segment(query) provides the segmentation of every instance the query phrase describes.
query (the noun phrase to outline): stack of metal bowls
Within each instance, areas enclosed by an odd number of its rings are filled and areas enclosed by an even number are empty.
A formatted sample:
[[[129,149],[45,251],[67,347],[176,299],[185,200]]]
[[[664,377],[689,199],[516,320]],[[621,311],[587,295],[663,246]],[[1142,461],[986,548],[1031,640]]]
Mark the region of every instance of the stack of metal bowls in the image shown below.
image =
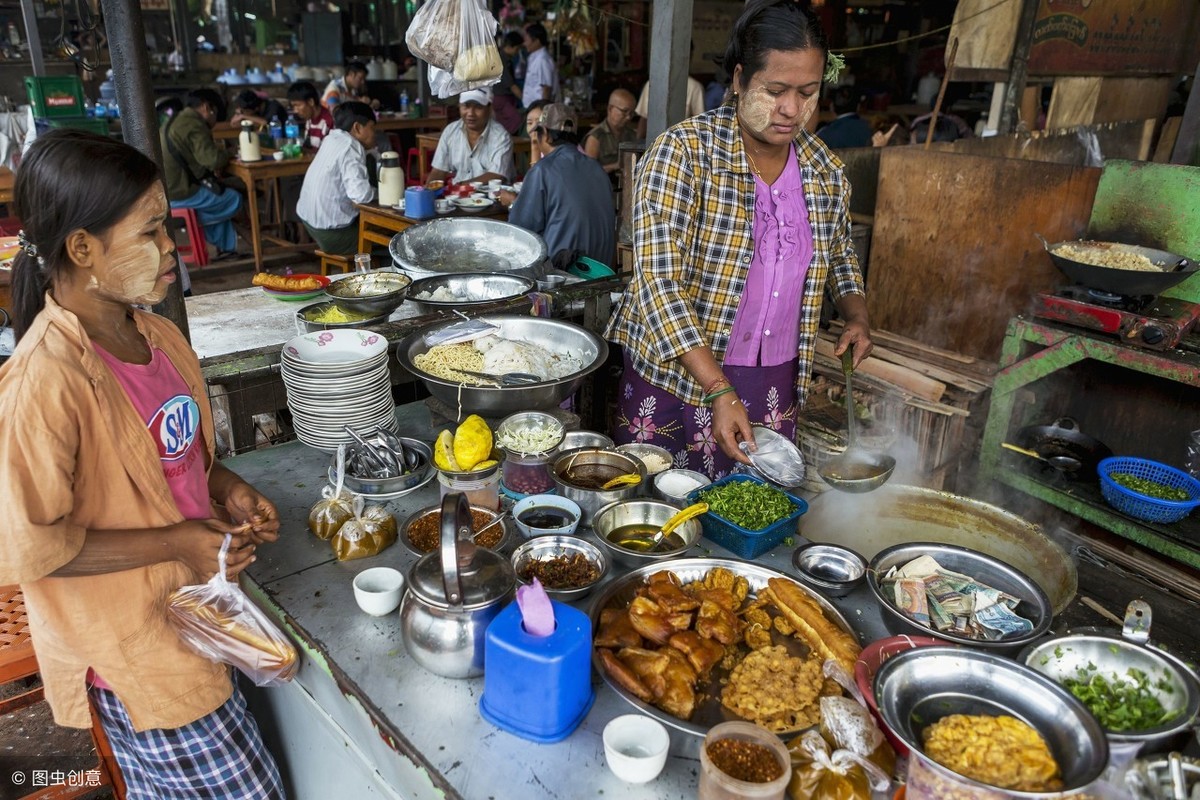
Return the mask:
[[[412,278],[400,273],[382,270],[355,274],[331,282],[324,291],[329,300],[344,311],[375,316],[389,315],[404,302]]]

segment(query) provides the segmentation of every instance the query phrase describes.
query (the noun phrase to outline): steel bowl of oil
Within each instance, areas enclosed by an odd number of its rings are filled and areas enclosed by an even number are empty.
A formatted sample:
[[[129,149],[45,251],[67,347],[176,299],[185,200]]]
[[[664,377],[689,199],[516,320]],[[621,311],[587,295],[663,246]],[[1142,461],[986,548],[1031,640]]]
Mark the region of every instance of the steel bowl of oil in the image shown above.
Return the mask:
[[[671,503],[648,499],[617,500],[598,509],[592,517],[592,529],[600,543],[608,552],[613,561],[624,566],[636,568],[652,563],[679,557],[693,548],[702,535],[699,519],[693,518],[682,523],[651,550],[655,535],[671,517],[679,512],[679,507]]]

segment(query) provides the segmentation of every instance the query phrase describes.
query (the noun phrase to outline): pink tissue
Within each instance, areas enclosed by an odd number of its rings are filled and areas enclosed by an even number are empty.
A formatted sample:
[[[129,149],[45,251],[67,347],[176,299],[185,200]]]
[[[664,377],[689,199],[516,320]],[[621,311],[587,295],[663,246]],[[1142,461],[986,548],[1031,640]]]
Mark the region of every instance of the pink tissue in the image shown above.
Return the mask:
[[[519,586],[516,593],[516,601],[522,617],[523,627],[526,632],[532,636],[543,637],[551,635],[555,629],[555,620],[552,604],[544,588],[538,579],[534,578],[532,584]]]

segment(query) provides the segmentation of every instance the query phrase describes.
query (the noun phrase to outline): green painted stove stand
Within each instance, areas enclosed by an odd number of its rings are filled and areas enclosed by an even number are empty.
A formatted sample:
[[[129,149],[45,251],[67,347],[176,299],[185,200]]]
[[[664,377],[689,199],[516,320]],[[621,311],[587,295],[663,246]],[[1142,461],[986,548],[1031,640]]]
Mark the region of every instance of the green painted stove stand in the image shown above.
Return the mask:
[[[1119,513],[1102,499],[1098,483],[1077,482],[1069,485],[1049,485],[1022,471],[1000,448],[1010,429],[1016,395],[1021,389],[1046,376],[1084,360],[1092,359],[1190,386],[1200,388],[1200,355],[1176,350],[1158,353],[1123,345],[1116,340],[1094,336],[1075,328],[1017,317],[1010,320],[1003,347],[999,371],[995,374],[991,403],[981,447],[980,486],[986,486],[998,481],[1180,562],[1200,569],[1200,512],[1195,512],[1183,521],[1170,526],[1145,523]]]

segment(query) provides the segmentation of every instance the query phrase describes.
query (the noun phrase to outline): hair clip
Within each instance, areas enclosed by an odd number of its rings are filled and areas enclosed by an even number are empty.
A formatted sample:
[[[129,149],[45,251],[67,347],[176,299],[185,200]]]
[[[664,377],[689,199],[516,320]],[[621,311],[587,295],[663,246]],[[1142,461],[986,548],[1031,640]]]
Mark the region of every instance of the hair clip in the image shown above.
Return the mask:
[[[35,259],[41,268],[45,266],[45,262],[44,258],[40,256],[37,246],[29,240],[24,230],[20,229],[18,235],[18,243],[25,255],[32,259]]]
[[[837,81],[840,74],[845,67],[845,60],[844,55],[832,52],[828,52],[823,78],[825,82],[830,83]]]

